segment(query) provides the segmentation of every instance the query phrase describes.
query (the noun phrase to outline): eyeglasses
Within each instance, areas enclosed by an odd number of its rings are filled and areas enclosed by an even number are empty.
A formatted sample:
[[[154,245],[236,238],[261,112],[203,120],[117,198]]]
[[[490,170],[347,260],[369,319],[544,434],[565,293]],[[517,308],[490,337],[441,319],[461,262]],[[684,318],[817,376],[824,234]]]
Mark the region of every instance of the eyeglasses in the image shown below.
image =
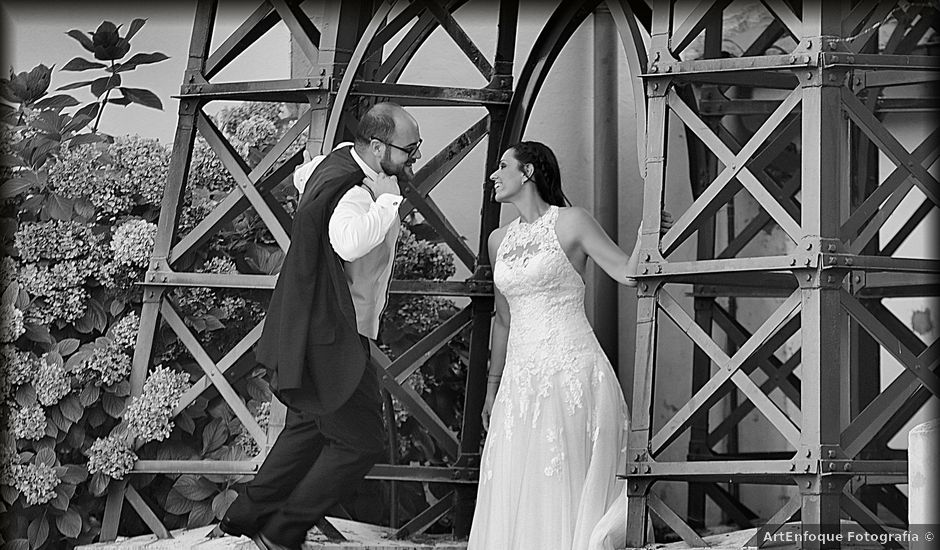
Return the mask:
[[[389,146],[399,150],[407,154],[409,158],[413,158],[418,152],[423,141],[424,140],[420,139],[415,143],[407,147],[402,147],[373,136],[369,139],[373,139],[381,142]]]

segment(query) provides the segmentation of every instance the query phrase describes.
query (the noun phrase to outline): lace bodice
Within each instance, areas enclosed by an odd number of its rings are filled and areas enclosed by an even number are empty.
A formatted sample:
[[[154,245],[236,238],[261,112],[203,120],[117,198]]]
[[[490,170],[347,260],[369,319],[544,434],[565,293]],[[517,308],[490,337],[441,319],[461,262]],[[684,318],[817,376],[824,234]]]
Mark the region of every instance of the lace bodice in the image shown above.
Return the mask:
[[[509,350],[539,346],[555,347],[579,341],[591,329],[584,312],[584,284],[579,273],[574,269],[561,246],[555,232],[559,208],[553,205],[537,220],[528,224],[518,218],[511,223],[498,249],[494,270],[494,283],[507,300],[510,311]]]

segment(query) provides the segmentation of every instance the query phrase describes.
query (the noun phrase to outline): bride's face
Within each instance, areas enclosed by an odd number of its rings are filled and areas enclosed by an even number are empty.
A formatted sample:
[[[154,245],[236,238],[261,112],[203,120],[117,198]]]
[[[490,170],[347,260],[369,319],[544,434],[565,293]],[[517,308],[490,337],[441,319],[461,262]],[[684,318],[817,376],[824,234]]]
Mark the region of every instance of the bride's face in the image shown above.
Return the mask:
[[[494,197],[497,202],[509,202],[513,197],[517,195],[522,188],[527,178],[523,167],[515,157],[513,149],[509,149],[502,155],[497,170],[489,177],[494,183]]]

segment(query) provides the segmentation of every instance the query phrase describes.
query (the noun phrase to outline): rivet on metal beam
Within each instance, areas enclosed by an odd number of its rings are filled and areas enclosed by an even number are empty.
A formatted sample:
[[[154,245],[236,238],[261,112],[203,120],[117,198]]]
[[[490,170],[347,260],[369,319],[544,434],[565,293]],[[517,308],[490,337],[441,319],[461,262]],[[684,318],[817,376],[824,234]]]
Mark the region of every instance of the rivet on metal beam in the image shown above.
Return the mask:
[[[828,253],[829,252],[835,252],[837,247],[836,246],[835,244],[831,243],[827,246]]]
[[[790,264],[791,266],[795,266],[797,262],[796,258],[791,258]]]
[[[854,280],[856,283],[860,283],[861,281],[861,276],[859,275],[855,275]]]
[[[812,483],[811,481],[807,481],[805,484],[805,487],[808,489],[812,487]]]
[[[808,79],[812,79],[813,75],[811,72],[807,72],[806,74],[806,78]]]
[[[657,273],[662,273],[663,270],[662,265],[658,265],[657,268]]]
[[[807,267],[811,265],[811,260],[810,258],[806,258],[804,262]]]
[[[634,456],[634,460],[637,461],[639,461],[641,457],[641,455],[639,454],[635,454]]]
[[[638,490],[638,484],[635,483],[631,485],[631,489],[634,491]]]
[[[637,474],[636,473],[638,472],[638,468],[635,466],[633,467],[631,467],[631,473]]]
[[[836,453],[835,452],[834,450],[830,449],[827,452],[827,456],[830,458],[834,458]]]
[[[851,471],[852,468],[850,463],[846,463],[843,465],[843,469],[846,473],[847,472]]]
[[[648,464],[646,467],[645,465],[644,472],[647,473],[651,473],[651,468]]]
[[[812,452],[811,449],[807,449],[806,452],[806,457],[808,458],[812,456]]]
[[[659,87],[658,83],[654,83],[652,87],[655,92],[656,89],[657,91]]]
[[[649,272],[649,268],[645,267],[643,269],[643,274],[648,274]]]
[[[646,254],[645,257],[645,261],[649,262],[651,260],[651,256],[650,254]]]
[[[645,292],[646,291],[648,290],[648,285],[644,283],[645,284],[641,284],[641,290]]]
[[[847,266],[848,265],[853,265],[854,262],[852,258],[846,258],[845,262]]]

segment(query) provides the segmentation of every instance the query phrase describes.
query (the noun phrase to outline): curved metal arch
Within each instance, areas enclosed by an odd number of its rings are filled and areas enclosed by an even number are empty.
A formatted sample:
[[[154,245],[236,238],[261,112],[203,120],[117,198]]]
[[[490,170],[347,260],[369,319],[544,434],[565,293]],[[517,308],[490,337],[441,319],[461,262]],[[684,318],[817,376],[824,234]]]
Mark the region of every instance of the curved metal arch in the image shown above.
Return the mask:
[[[351,57],[334,100],[323,142],[323,153],[329,151],[335,144],[341,127],[340,123],[348,106],[354,80],[359,75],[363,62],[377,50],[379,45],[374,43],[379,35],[383,33],[382,24],[400,0],[390,2],[386,0],[375,12]],[[390,70],[380,76],[380,80],[392,83],[397,82],[406,66],[432,33],[440,24],[436,18],[431,17],[426,21],[419,20],[392,55],[399,58]],[[467,0],[453,0],[443,7],[451,13],[464,4]]]
[[[562,1],[549,18],[535,42],[518,79],[509,107],[506,126],[501,137],[501,149],[521,140],[539,92],[555,60],[576,30],[599,4],[600,0],[583,0],[579,2]],[[651,9],[641,0],[611,0],[607,3],[621,38],[631,76],[631,86],[633,90],[637,133],[637,153],[640,166],[644,166],[647,104],[644,86],[639,76],[647,66],[646,48],[637,22],[638,17],[648,30],[651,19]]]

